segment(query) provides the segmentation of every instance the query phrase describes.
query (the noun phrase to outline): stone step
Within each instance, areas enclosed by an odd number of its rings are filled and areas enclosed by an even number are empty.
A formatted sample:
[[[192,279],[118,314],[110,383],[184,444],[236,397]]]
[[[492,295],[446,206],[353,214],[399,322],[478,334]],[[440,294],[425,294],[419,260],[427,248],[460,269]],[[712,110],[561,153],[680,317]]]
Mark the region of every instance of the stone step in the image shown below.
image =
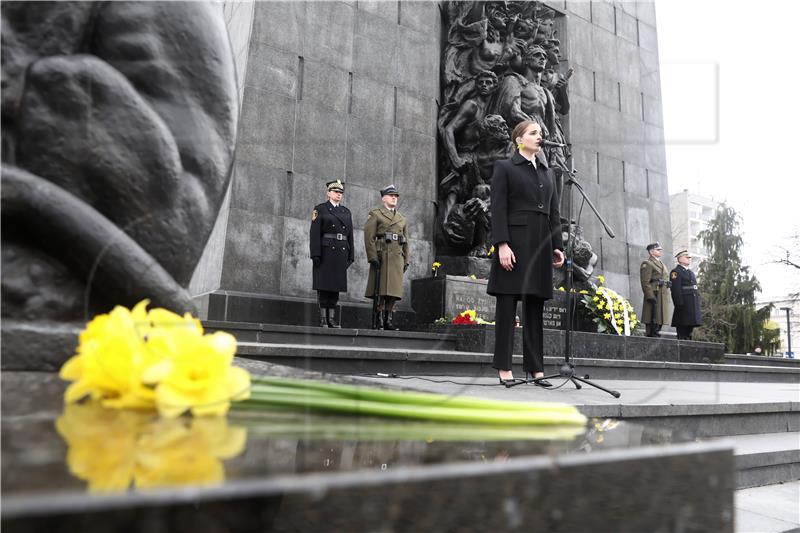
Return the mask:
[[[574,405],[586,416],[596,420],[619,420],[644,429],[646,434],[641,441],[648,444],[692,441],[732,436],[800,432],[800,385],[794,384],[718,382],[694,380],[682,382],[631,380],[596,380],[595,384],[622,393],[618,399],[586,384],[580,391],[559,377],[550,380],[554,387],[547,389],[529,384],[507,389],[499,385],[496,377],[435,376],[388,376],[364,375],[349,377],[370,386],[400,386],[416,390],[451,395],[464,395],[482,398],[532,402],[558,401]]]
[[[639,336],[623,336],[574,331],[570,335],[570,352],[573,357],[586,357],[590,358],[702,363],[724,363],[724,345],[719,343],[679,340],[665,336],[661,338],[654,338]],[[453,334],[457,337],[457,351],[490,353],[494,351],[495,329],[493,325],[450,325],[430,327],[430,331]],[[545,329],[543,347],[545,356],[564,356],[566,345],[566,331],[554,329]],[[514,354],[522,354],[522,328],[514,337]]]
[[[788,435],[793,432],[800,431],[800,402],[757,402],[755,403],[720,403],[668,405],[662,404],[639,405],[629,404],[578,405],[579,410],[587,416],[598,418],[613,418],[640,425],[659,431],[662,438],[667,438],[672,441],[702,439],[739,436],[754,437],[760,434],[775,434]]]
[[[378,373],[410,375],[493,376],[497,373],[492,367],[492,355],[488,353],[465,352],[450,350],[413,349],[392,347],[373,348],[368,347],[275,343],[239,342],[236,355],[309,370],[343,374]],[[596,379],[644,380],[667,381],[699,380],[703,381],[796,383],[800,378],[800,369],[762,366],[607,359],[572,358],[578,376],[587,374]],[[563,358],[545,356],[546,373],[557,371]],[[515,370],[521,374],[522,357],[514,355]],[[397,332],[398,336],[413,335],[407,332]],[[406,343],[401,336],[400,343]]]
[[[724,362],[730,364],[739,364],[765,366],[776,366],[794,368],[800,368],[800,359],[796,359],[779,357],[771,357],[736,354],[725,354],[724,358]]]
[[[800,432],[771,433],[725,437],[720,441],[733,445],[737,472],[736,479],[736,488],[740,489],[800,480]]]
[[[380,349],[391,348],[401,349],[456,350],[456,335],[431,332],[401,331],[388,331],[367,329],[331,328],[219,321],[203,321],[203,327],[210,332],[221,330],[231,333],[241,342],[295,345],[351,347]]]

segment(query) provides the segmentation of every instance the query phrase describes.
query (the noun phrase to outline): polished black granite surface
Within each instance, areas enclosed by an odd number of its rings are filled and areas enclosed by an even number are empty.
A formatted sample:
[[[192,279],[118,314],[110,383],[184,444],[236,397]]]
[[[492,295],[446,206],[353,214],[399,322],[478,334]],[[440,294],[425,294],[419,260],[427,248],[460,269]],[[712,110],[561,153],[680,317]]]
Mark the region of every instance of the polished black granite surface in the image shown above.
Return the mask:
[[[696,523],[726,531],[733,475],[731,451],[714,445],[646,446],[669,443],[671,433],[610,420],[591,420],[586,428],[488,429],[293,413],[261,413],[233,410],[227,418],[160,420],[147,413],[103,410],[89,403],[65,408],[60,399],[65,386],[53,373],[5,372],[2,377],[2,456],[3,529],[7,531],[247,531],[346,530],[431,531],[513,530],[521,527],[530,513],[541,514],[534,501],[562,509],[542,519],[553,532],[600,523],[598,517],[569,517],[562,504],[577,495],[585,512],[630,514],[652,496],[677,501]],[[645,504],[654,511],[632,523],[639,530],[647,524],[675,519],[674,511]],[[493,509],[502,515],[497,527],[477,524],[492,517]],[[630,494],[629,490],[653,485],[654,495]],[[693,489],[705,494],[704,506],[692,504]],[[603,501],[617,492],[621,495],[603,511]],[[449,516],[447,506],[460,509],[457,517]],[[416,513],[421,523],[405,513]]]

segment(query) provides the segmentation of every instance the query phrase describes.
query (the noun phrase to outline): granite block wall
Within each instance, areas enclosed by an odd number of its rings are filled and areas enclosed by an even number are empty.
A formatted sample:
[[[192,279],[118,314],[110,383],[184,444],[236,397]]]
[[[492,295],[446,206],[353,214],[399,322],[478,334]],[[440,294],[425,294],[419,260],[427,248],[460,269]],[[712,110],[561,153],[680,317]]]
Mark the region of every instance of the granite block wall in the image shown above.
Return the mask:
[[[400,208],[411,220],[414,260],[406,280],[427,275],[434,256],[433,235],[437,177],[436,119],[438,108],[442,38],[441,17],[437,1],[228,2],[224,3],[240,78],[241,114],[234,178],[227,202],[191,287],[196,295],[214,290],[313,300],[307,231],[313,206],[324,200],[324,178],[335,177],[347,182],[344,203],[353,211],[355,227],[360,230],[370,209],[379,205],[378,189],[392,182],[401,190]],[[584,233],[600,257],[595,272],[606,274],[607,283],[641,306],[638,265],[646,256],[644,245],[658,239],[664,246],[667,263],[672,252],[654,6],[652,2],[547,1],[559,14],[555,22],[564,58],[575,71],[570,83],[571,112],[564,124],[571,137],[579,181],[617,235],[610,240],[585,206],[580,215]],[[350,269],[350,286],[343,302],[363,303],[366,270],[362,233],[356,231],[356,264]],[[400,308],[410,307],[409,286]]]
[[[588,208],[584,207],[580,220],[586,236],[599,256],[596,272],[606,274],[606,284],[630,298],[638,312],[641,306],[642,294],[639,279],[639,265],[647,256],[645,245],[658,239],[665,249],[664,260],[668,266],[672,263],[672,249],[658,58],[655,10],[654,2],[567,1],[546,3],[564,15],[556,20],[563,54],[575,71],[570,83],[571,112],[568,119],[579,180],[589,197],[616,233],[615,240],[607,236]]]

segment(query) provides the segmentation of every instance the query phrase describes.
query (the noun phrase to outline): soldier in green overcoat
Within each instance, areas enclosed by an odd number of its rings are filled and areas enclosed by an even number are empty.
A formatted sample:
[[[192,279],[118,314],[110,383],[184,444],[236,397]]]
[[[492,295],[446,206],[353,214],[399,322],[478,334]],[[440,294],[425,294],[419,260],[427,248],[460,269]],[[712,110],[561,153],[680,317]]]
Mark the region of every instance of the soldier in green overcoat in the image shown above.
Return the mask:
[[[660,259],[662,252],[662,246],[657,242],[650,244],[646,247],[650,257],[641,264],[640,271],[641,284],[644,296],[642,319],[646,326],[646,336],[651,337],[660,337],[660,330],[662,325],[668,322],[670,292],[668,276],[670,272]]]
[[[396,301],[401,299],[403,291],[403,276],[410,263],[410,254],[408,222],[405,216],[396,211],[399,193],[393,184],[380,191],[383,207],[370,210],[364,229],[365,248],[370,267],[367,287],[365,297],[374,298],[375,292],[376,271],[380,270],[379,298],[376,321],[377,327],[389,330],[398,330],[393,321],[393,314]]]

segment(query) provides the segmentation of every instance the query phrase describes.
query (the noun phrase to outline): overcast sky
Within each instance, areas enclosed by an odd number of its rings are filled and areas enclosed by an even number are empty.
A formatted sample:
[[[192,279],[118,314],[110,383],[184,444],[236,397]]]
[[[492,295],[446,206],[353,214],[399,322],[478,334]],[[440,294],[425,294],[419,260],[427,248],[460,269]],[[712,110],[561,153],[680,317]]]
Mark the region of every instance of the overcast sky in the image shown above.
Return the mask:
[[[736,0],[656,0],[662,91],[670,194],[686,190],[726,202],[741,215],[744,243],[744,257],[762,284],[762,298],[778,297],[800,289],[800,271],[769,263],[779,255],[779,246],[787,244],[789,236],[800,232],[800,136],[796,130],[800,119],[800,2],[792,0],[759,2]]]

